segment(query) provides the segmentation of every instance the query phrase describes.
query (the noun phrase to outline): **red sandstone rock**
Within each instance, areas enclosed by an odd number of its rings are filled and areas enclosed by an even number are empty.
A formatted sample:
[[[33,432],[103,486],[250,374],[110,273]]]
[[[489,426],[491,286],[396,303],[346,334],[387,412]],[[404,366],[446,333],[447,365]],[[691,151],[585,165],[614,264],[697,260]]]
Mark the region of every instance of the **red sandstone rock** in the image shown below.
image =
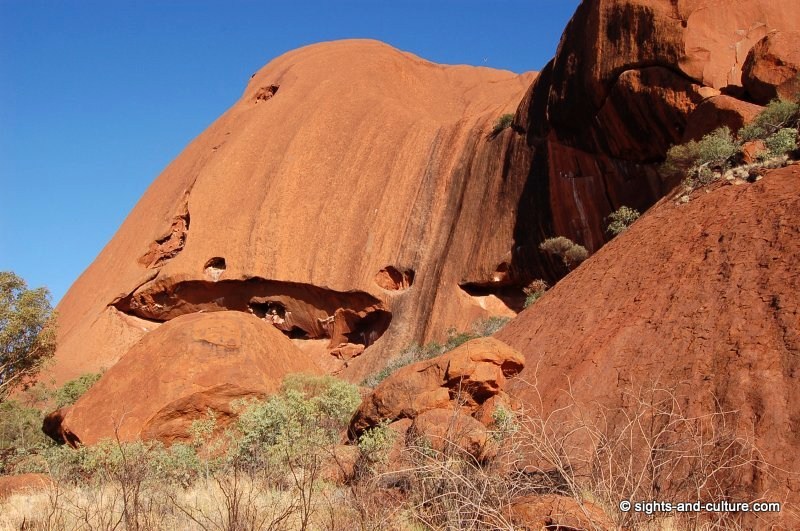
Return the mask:
[[[350,427],[351,436],[355,436],[385,420],[393,421],[404,418],[413,419],[428,410],[462,407],[474,412],[483,403],[500,392],[505,387],[507,378],[516,374],[524,367],[524,360],[517,351],[490,337],[471,340],[441,356],[409,365],[398,370],[377,386],[370,396],[366,397],[352,419]]]
[[[800,253],[800,166],[795,165],[767,173],[759,182],[737,186],[720,186],[709,193],[697,192],[686,205],[665,200],[555,286],[549,293],[495,336],[523,352],[527,368],[509,384],[508,392],[545,416],[553,414],[552,426],[574,427],[571,405],[576,403],[583,419],[598,419],[601,413],[612,430],[626,423],[622,410],[630,415],[636,406],[636,392],[653,387],[675,390],[675,401],[688,417],[699,417],[721,411],[732,412],[727,421],[743,439],[753,439],[764,461],[773,466],[767,475],[751,466],[732,468],[719,480],[736,499],[777,499],[796,504],[800,499],[800,463],[795,457],[800,446],[800,431],[791,427],[800,407],[800,276],[795,259]],[[659,485],[666,492],[693,471],[677,468]],[[797,528],[794,511],[780,514],[789,528]]]
[[[514,161],[508,172],[533,175],[520,201],[520,208],[537,214],[521,218],[515,235],[518,247],[511,266],[518,276],[551,280],[566,273],[558,261],[534,254],[539,243],[546,237],[563,235],[595,251],[611,237],[606,231],[607,215],[624,205],[644,211],[678,184],[660,177],[657,168],[671,145],[726,124],[735,125],[747,104],[724,99],[705,106],[697,116],[694,111],[707,99],[724,93],[741,99],[746,95],[741,85],[741,67],[750,48],[771,31],[800,31],[800,3],[795,0],[686,0],[587,0],[581,3],[566,29],[554,59],[542,71],[518,109],[515,125],[527,131],[527,136],[514,137],[508,159]]]
[[[463,283],[488,281],[513,248],[516,208],[525,178],[510,181],[503,176],[505,150],[513,134],[489,138],[496,117],[514,111],[535,76],[479,67],[437,65],[373,40],[350,40],[312,45],[277,57],[253,76],[239,101],[186,148],[156,179],[101,254],[59,303],[59,347],[51,374],[58,383],[99,368],[112,366],[132,345],[163,322],[188,313],[226,310],[253,311],[297,341],[320,341],[311,349],[320,363],[354,382],[383,367],[389,357],[410,343],[431,341],[450,327],[466,329],[476,320],[493,314],[458,286]],[[346,362],[324,360],[340,343],[363,344],[367,352]]]
[[[682,141],[684,143],[690,140],[698,140],[718,127],[726,126],[735,132],[748,123],[764,109],[760,106],[756,105],[725,95],[721,95],[707,99],[697,106],[688,118],[686,127]]]
[[[142,339],[94,384],[65,414],[60,428],[69,443],[93,444],[105,438],[128,441],[140,438],[160,440],[169,443],[188,439],[191,422],[205,418],[209,409],[215,412],[219,425],[223,426],[236,416],[230,404],[237,399],[258,398],[277,391],[285,375],[292,373],[319,373],[319,368],[276,329],[253,316],[238,312],[194,313],[173,319]]]
[[[749,94],[758,103],[765,104],[778,97],[791,100],[800,98],[800,31],[780,31],[769,34],[758,42],[749,52],[744,66],[743,83]]]
[[[0,501],[16,494],[22,494],[26,492],[44,490],[53,484],[53,480],[47,474],[30,473],[10,476],[0,476]]]
[[[456,453],[465,452],[477,458],[483,457],[488,437],[487,428],[479,421],[457,409],[448,409],[438,408],[425,411],[416,417],[410,429],[412,439],[424,439],[416,440],[416,444],[429,444],[431,448],[444,453]]]
[[[744,163],[749,164],[757,162],[761,156],[766,155],[769,151],[765,144],[762,140],[748,141],[741,147],[742,156]]]

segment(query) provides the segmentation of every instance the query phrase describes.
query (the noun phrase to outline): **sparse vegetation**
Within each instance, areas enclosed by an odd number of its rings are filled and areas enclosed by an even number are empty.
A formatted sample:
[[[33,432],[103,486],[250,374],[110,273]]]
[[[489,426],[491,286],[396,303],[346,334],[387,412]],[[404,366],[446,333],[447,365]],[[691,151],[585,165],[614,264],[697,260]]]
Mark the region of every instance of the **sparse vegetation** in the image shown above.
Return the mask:
[[[730,180],[755,171],[780,167],[786,164],[787,158],[797,151],[800,132],[800,102],[776,99],[766,106],[762,112],[750,123],[740,129],[735,137],[727,127],[720,128],[705,136],[699,141],[693,141],[671,147],[660,170],[667,176],[685,178],[684,185],[688,193],[698,187],[707,185],[725,175]],[[763,152],[757,154],[758,163],[741,165],[744,156],[742,149],[747,142],[763,142],[764,148]],[[681,198],[685,201],[690,198],[687,194]]]
[[[443,345],[435,341],[423,345],[413,344],[403,349],[398,357],[390,361],[384,369],[364,379],[361,384],[368,387],[376,386],[397,370],[407,365],[432,358],[450,351],[472,339],[493,335],[509,322],[510,318],[502,317],[492,317],[474,322],[471,331],[458,331],[453,328],[447,331],[447,337]]]
[[[780,157],[788,154],[798,149],[797,139],[799,130],[790,128],[782,128],[766,138],[764,142],[770,156],[775,157]]]
[[[617,210],[609,215],[610,222],[607,228],[608,232],[616,236],[624,232],[640,217],[640,213],[636,210],[626,206],[622,206]]]
[[[503,114],[495,121],[492,132],[493,135],[497,135],[502,131],[511,126],[513,122],[514,116],[513,114]]]
[[[620,500],[656,499],[663,502],[727,499],[727,477],[770,472],[752,442],[735,431],[728,412],[689,417],[672,388],[628,389],[625,410],[608,409],[601,417],[581,415],[585,405],[573,402],[546,416],[535,409],[515,411],[501,405],[493,410],[490,437],[486,444],[492,450],[479,459],[458,446],[458,423],[454,420],[439,443],[410,437],[398,445],[395,434],[386,422],[363,434],[356,447],[365,471],[341,483],[327,481],[321,471],[330,463],[359,394],[353,386],[328,377],[293,376],[286,380],[280,393],[267,400],[242,403],[243,417],[226,430],[220,431],[213,416],[198,422],[194,442],[166,447],[156,442],[106,442],[83,448],[51,447],[46,451],[46,469],[59,481],[41,494],[28,495],[24,501],[0,502],[0,527],[39,530],[83,528],[156,530],[161,529],[329,529],[516,529],[509,507],[522,496],[555,496],[575,503],[576,516],[597,527],[672,528],[740,528],[742,513],[675,514],[622,512],[616,507]],[[215,437],[223,442],[212,452],[204,451]],[[393,447],[399,452],[391,464],[386,457]]]
[[[584,247],[563,236],[546,239],[540,244],[539,248],[543,251],[549,254],[561,257],[564,264],[570,270],[579,265],[588,258],[588,250]]]
[[[524,307],[527,308],[539,300],[549,288],[548,283],[541,279],[532,281],[527,287],[522,289],[526,296]]]

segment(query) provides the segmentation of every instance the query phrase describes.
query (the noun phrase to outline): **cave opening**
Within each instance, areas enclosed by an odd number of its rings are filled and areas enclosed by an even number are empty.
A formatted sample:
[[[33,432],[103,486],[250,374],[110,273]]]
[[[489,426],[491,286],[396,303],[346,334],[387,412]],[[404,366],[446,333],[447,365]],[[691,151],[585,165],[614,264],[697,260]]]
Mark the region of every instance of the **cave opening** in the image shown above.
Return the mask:
[[[350,332],[344,334],[348,343],[356,344],[360,344],[368,347],[380,338],[389,326],[391,319],[391,313],[384,310],[376,310],[369,313],[362,319],[357,322],[354,329]]]

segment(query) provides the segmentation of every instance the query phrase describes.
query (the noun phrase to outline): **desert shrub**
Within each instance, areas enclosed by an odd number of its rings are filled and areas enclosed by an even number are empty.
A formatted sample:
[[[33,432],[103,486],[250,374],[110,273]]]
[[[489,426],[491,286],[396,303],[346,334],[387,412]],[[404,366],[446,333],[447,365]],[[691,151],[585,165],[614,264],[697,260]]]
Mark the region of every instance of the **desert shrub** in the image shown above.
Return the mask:
[[[568,269],[574,268],[588,258],[588,252],[586,248],[578,244],[563,236],[546,239],[540,244],[539,248],[543,251],[549,254],[561,257],[564,264]]]
[[[365,431],[358,439],[358,446],[362,458],[369,468],[387,463],[389,451],[393,445],[397,436],[396,432],[389,428],[389,420],[383,420],[376,426]]]
[[[60,388],[54,392],[54,397],[57,409],[74,403],[95,383],[100,379],[101,373],[88,373],[67,382]]]
[[[517,420],[517,416],[514,411],[504,406],[500,405],[492,412],[493,428],[491,435],[492,439],[498,442],[508,439],[519,431],[519,424]]]
[[[286,377],[280,392],[264,401],[252,401],[239,403],[241,410],[236,426],[236,457],[251,465],[260,466],[290,460],[312,458],[317,450],[337,444],[355,410],[362,400],[356,386],[330,376],[291,375]]]
[[[776,157],[786,155],[798,148],[797,140],[798,130],[791,128],[782,128],[777,131],[765,139],[764,143],[770,155]]]
[[[687,176],[696,179],[704,184],[713,180],[712,168],[719,167],[723,169],[727,168],[732,157],[738,153],[739,147],[728,127],[721,127],[706,135],[699,141],[690,141],[684,144],[674,146],[668,150],[666,160],[662,166],[662,172],[672,176]]]
[[[786,128],[792,128],[796,130],[800,124],[800,103],[777,99],[767,105],[764,109],[753,121],[742,128],[739,132],[739,138],[743,141],[747,141],[759,139],[764,140],[773,135],[780,130]]]
[[[609,215],[610,222],[607,228],[608,232],[616,236],[627,230],[640,216],[640,213],[636,210],[626,206],[622,206],[617,210]]]
[[[528,308],[544,295],[544,294],[549,288],[548,283],[542,279],[538,279],[533,281],[522,290],[526,296],[524,307]]]
[[[492,133],[496,135],[505,129],[511,126],[513,122],[514,116],[513,114],[502,114],[495,122],[493,128]]]

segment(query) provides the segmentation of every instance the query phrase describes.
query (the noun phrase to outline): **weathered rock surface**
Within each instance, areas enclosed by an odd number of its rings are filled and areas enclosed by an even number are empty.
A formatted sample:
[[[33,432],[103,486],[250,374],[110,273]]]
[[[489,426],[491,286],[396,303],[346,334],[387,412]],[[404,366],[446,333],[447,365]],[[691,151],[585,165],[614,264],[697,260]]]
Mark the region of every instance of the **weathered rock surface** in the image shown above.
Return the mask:
[[[749,95],[758,103],[765,104],[778,97],[785,99],[795,99],[800,98],[800,31],[781,31],[771,33],[759,41],[749,52],[744,66],[743,77],[743,84]]]
[[[521,371],[525,361],[518,352],[492,337],[471,340],[449,352],[431,359],[409,365],[398,370],[377,386],[371,394],[362,401],[350,424],[350,436],[354,437],[386,420],[392,422],[401,419],[415,419],[427,411],[461,409],[470,414],[475,413],[488,400],[502,393],[508,379]]]
[[[536,213],[519,219],[515,237],[517,245],[511,269],[515,276],[551,280],[565,272],[560,264],[534,251],[544,238],[563,235],[595,251],[611,237],[605,231],[607,214],[624,205],[644,211],[678,183],[662,179],[656,169],[670,146],[723,125],[737,125],[751,113],[742,110],[749,105],[718,98],[722,94],[740,99],[746,97],[741,81],[743,64],[750,48],[771,31],[800,31],[800,4],[794,0],[588,0],[581,3],[565,31],[554,59],[544,68],[517,111],[514,126],[528,134],[514,138],[507,160],[511,160],[510,173],[522,172],[529,176],[519,209]],[[713,102],[702,106],[711,97]]]
[[[719,95],[707,99],[697,106],[693,112],[688,117],[682,143],[692,140],[698,140],[718,127],[726,126],[732,131],[736,131],[749,122],[763,110],[761,106],[750,103],[725,95]]]
[[[689,418],[706,418],[713,413],[730,412],[725,419],[743,440],[753,440],[761,456],[748,465],[732,467],[718,479],[736,499],[800,501],[800,464],[795,457],[800,446],[800,430],[797,426],[800,403],[800,276],[796,259],[800,254],[800,164],[769,172],[755,184],[719,185],[711,192],[697,191],[686,205],[664,200],[563,280],[495,336],[525,354],[527,368],[508,386],[508,392],[544,415],[555,414],[552,426],[574,426],[574,404],[584,419],[598,419],[601,413],[612,430],[621,427],[637,406],[637,393],[650,389],[674,390],[674,404]],[[679,467],[657,480],[663,494],[676,487],[694,471]],[[737,442],[726,448],[733,451],[748,451]],[[727,443],[720,442],[708,447],[720,452]],[[787,510],[782,516],[790,521],[795,513]]]
[[[486,426],[479,421],[461,411],[452,409],[437,408],[425,411],[416,417],[410,429],[412,439],[422,438],[434,450],[450,454],[464,452],[480,458],[484,452],[488,438],[488,432]]]
[[[138,439],[155,439],[167,443],[189,439],[189,430],[193,421],[206,418],[208,410],[213,411],[221,428],[236,415],[230,404],[237,399],[258,398],[277,391],[285,375],[293,373],[319,374],[320,369],[275,328],[254,316],[239,312],[214,312],[186,315],[173,319],[142,339],[94,384],[65,414],[58,430],[70,444],[92,444],[106,438],[127,441]]]
[[[350,40],[308,46],[276,58],[252,77],[241,99],[184,150],[153,183],[111,241],[59,304],[59,347],[52,372],[58,382],[114,364],[135,342],[162,323],[192,312],[231,310],[255,313],[296,341],[311,341],[317,357],[335,357],[335,363],[319,363],[358,382],[411,342],[426,342],[452,326],[464,330],[476,320],[493,313],[459,286],[467,283],[492,284],[494,272],[510,259],[518,203],[525,178],[512,181],[503,176],[504,154],[514,131],[489,136],[496,117],[515,110],[535,75],[473,67],[437,65],[371,40]],[[355,358],[356,346],[330,354],[342,344],[367,346],[367,351]]]

